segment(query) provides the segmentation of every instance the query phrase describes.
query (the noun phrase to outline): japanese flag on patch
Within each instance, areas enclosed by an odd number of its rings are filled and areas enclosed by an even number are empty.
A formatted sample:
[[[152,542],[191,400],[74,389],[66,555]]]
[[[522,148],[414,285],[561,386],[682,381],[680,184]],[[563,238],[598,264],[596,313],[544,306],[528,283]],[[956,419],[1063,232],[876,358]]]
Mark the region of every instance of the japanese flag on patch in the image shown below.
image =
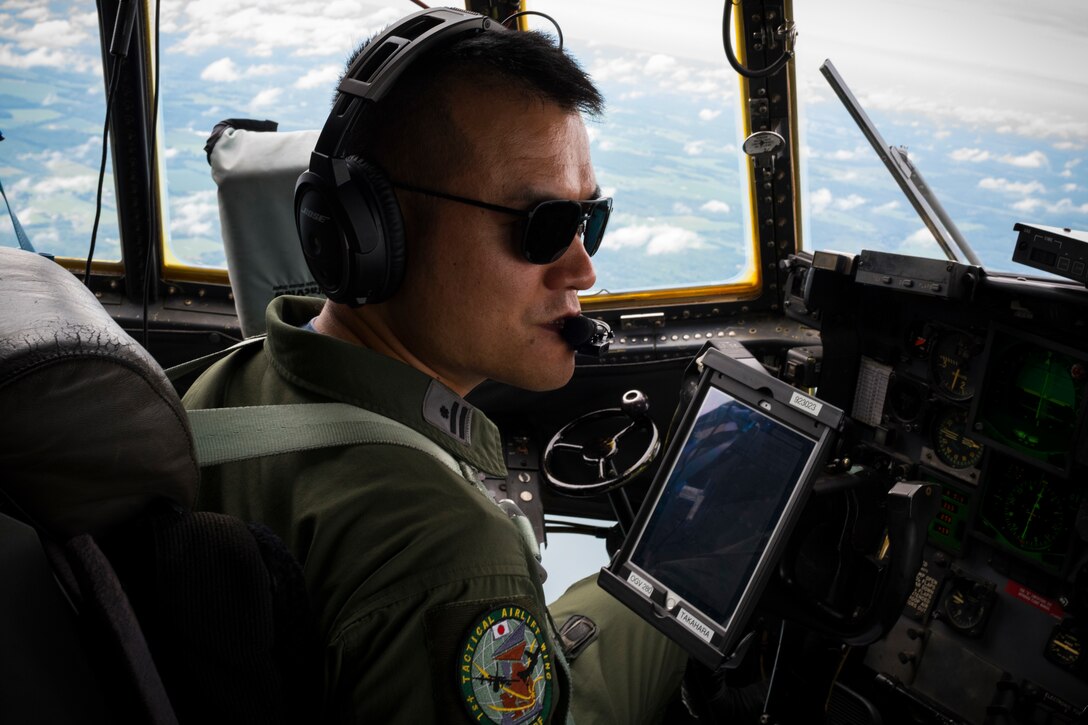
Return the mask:
[[[507,635],[513,630],[513,626],[510,620],[502,620],[494,625],[491,629],[491,631],[495,639],[498,639]]]

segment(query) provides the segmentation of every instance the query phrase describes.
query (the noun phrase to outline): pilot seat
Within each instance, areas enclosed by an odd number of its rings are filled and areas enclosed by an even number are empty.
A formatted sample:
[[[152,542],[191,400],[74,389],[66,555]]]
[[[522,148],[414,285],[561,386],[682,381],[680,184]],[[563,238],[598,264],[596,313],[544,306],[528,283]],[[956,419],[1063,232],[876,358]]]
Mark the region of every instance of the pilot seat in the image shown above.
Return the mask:
[[[271,530],[224,515],[192,511],[200,476],[189,422],[176,393],[158,363],[112,320],[92,293],[64,268],[29,251],[0,248],[0,525],[0,722],[267,723],[316,721],[320,716],[320,660],[300,567]]]

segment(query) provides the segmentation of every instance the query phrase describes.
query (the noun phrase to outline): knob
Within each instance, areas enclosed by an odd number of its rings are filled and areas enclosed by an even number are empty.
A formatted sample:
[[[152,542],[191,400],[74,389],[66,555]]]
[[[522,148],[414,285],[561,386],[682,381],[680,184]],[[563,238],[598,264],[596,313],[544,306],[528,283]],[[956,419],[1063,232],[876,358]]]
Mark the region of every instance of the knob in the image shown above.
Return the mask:
[[[649,402],[647,396],[640,390],[635,389],[627,391],[622,397],[621,402],[621,410],[628,416],[633,419],[639,419],[647,415],[649,407]]]

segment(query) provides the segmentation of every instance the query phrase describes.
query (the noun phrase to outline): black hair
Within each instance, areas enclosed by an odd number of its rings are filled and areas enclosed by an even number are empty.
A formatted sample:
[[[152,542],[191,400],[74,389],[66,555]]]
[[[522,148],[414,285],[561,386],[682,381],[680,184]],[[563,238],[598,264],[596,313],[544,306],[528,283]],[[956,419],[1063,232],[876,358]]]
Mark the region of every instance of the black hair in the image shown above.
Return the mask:
[[[365,123],[356,124],[345,144],[346,155],[363,157],[377,164],[398,181],[440,184],[446,175],[462,167],[472,150],[471,139],[451,121],[450,102],[455,88],[469,86],[493,89],[497,93],[521,93],[569,111],[597,117],[603,113],[603,97],[577,62],[543,33],[515,31],[489,31],[461,37],[452,43],[437,48],[413,62]],[[351,54],[345,68],[349,68],[374,38],[369,39]]]

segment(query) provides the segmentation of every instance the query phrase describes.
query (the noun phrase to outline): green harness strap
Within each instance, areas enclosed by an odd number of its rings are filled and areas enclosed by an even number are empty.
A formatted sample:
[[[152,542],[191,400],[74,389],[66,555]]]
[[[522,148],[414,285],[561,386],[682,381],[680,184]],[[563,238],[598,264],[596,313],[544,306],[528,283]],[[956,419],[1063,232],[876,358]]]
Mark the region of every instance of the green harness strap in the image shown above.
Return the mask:
[[[463,477],[469,478],[455,458],[427,437],[403,424],[376,413],[344,403],[270,405],[192,410],[188,411],[198,462],[203,467],[285,453],[366,443],[400,445],[429,454]]]

